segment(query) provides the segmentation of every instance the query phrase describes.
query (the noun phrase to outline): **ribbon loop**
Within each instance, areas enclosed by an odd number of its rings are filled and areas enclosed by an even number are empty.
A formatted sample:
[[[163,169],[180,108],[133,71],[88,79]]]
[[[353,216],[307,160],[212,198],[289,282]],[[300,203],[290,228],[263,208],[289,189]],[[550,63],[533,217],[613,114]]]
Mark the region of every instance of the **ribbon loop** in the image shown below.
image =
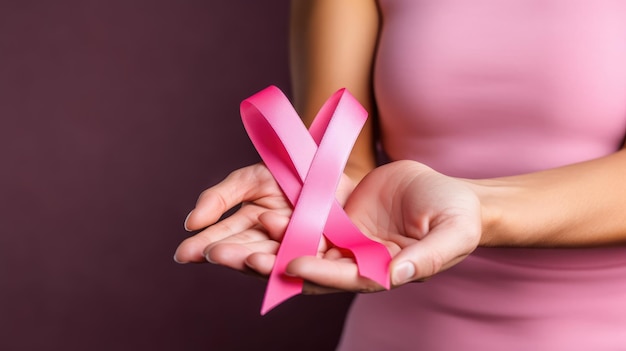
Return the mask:
[[[367,111],[343,88],[329,98],[320,110],[308,131],[286,96],[277,87],[271,86],[242,101],[240,110],[243,124],[254,146],[293,207],[293,212],[277,254],[276,261],[270,276],[261,312],[265,314],[274,307],[302,291],[303,280],[284,275],[288,263],[297,257],[316,254],[322,235],[335,245],[351,251],[354,255],[361,275],[376,281],[384,287],[389,289],[389,263],[391,259],[388,251],[383,245],[364,236],[349,219],[334,196],[352,147],[367,117]]]

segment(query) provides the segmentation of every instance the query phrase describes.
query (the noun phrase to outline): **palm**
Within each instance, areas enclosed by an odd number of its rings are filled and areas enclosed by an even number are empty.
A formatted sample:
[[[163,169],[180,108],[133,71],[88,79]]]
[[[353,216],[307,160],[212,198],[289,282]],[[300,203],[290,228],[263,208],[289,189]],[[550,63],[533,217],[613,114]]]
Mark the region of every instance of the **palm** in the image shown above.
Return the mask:
[[[275,255],[292,211],[292,207],[267,168],[260,163],[234,171],[219,184],[206,190],[200,195],[196,207],[185,223],[189,230],[202,230],[179,245],[175,256],[178,261],[187,262],[204,262],[205,258],[233,269],[248,271],[251,262],[257,272],[266,275],[270,273]],[[344,202],[354,187],[348,178],[344,176],[337,192],[340,202]],[[240,203],[243,205],[227,218],[218,221],[230,208]],[[321,245],[320,250],[326,251],[326,245]]]
[[[379,167],[366,176],[356,188],[346,202],[345,209],[353,221],[366,235],[385,244],[393,256],[392,267],[402,262],[413,262],[415,270],[412,280],[423,280],[459,262],[476,248],[480,237],[480,205],[475,194],[464,182],[439,174],[424,166],[414,162],[402,161]],[[347,256],[333,255],[324,259],[305,257],[297,259],[290,266],[290,273],[315,283],[318,287],[311,287],[310,292],[315,293],[328,291],[318,286],[323,286],[336,289],[366,292],[380,290],[380,286],[358,275],[356,264]],[[397,286],[401,282],[394,282]]]
[[[204,262],[206,256],[214,246],[217,250],[211,253],[211,259],[236,269],[245,269],[244,261],[246,256],[255,251],[260,250],[267,252],[275,250],[278,244],[260,224],[259,217],[269,211],[288,216],[291,212],[291,206],[266,167],[261,164],[256,164],[233,172],[219,184],[206,190],[200,195],[195,208],[186,221],[186,227],[190,230],[202,230],[195,235],[182,242],[177,250],[176,257],[178,261],[187,262]],[[226,219],[219,220],[225,213],[239,204],[243,205]],[[218,243],[224,246],[216,247]]]
[[[375,169],[362,180],[356,188],[344,176],[337,193],[340,202],[345,204],[345,211],[365,235],[384,244],[392,255],[392,270],[407,262],[414,268],[410,280],[423,280],[455,264],[471,253],[477,247],[481,231],[480,205],[476,195],[465,182],[442,175],[416,162],[402,161],[392,163]],[[258,164],[235,171],[219,184],[203,192],[196,207],[187,221],[189,228],[194,230],[206,228],[180,244],[176,255],[178,261],[201,262],[207,257],[210,261],[242,271],[253,271],[267,276],[273,267],[275,256],[291,213],[292,208],[269,172],[263,165]],[[358,267],[348,252],[330,246],[324,240],[316,257],[301,257],[292,261],[287,268],[287,273],[306,279],[305,293],[322,293],[338,290],[369,292],[383,289],[378,284],[358,275]],[[228,218],[218,221],[225,212],[239,203],[245,204]],[[393,281],[394,285],[402,285],[403,281]]]
[[[346,210],[356,223],[366,233],[402,250],[421,241],[429,239],[441,239],[450,242],[454,239],[465,246],[457,246],[459,257],[464,257],[477,245],[480,232],[480,206],[474,193],[463,183],[441,175],[417,163],[405,161],[393,163],[375,170],[355,190],[346,205]],[[443,257],[449,256],[444,252],[435,254],[443,259],[437,263],[438,257],[433,257],[433,265],[424,269],[423,276],[429,276],[434,274],[456,262],[444,262]],[[376,197],[375,201],[370,200],[372,196]]]

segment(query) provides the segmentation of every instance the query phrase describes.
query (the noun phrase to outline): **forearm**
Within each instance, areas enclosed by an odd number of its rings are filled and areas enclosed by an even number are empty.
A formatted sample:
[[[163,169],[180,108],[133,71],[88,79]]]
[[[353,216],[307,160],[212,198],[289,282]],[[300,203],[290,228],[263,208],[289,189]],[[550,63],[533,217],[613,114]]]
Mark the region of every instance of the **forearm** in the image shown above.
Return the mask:
[[[354,147],[345,172],[354,180],[358,181],[375,166],[373,128],[374,105],[372,91],[372,69],[379,25],[378,10],[374,0],[294,0],[291,5],[290,42],[290,60],[292,83],[295,106],[306,124],[310,125],[318,110],[327,98],[340,88],[346,88],[367,109],[370,116]]]
[[[482,205],[483,227],[481,246],[548,247],[585,247],[626,244],[626,149],[609,156],[585,162],[535,173],[489,180],[469,181],[479,196]]]

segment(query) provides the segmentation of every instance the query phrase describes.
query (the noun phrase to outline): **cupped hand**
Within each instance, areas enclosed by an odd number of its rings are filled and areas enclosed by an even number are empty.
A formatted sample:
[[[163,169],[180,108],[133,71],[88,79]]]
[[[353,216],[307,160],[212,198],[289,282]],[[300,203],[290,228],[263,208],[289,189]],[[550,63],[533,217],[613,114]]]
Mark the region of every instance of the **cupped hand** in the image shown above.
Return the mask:
[[[463,260],[478,246],[481,234],[481,215],[480,202],[470,183],[443,175],[419,163],[411,161],[397,161],[377,168],[368,174],[356,187],[345,177],[341,180],[337,195],[354,224],[367,236],[385,245],[392,255],[391,278],[393,287],[416,281],[423,281]],[[292,208],[265,165],[257,164],[234,171],[219,184],[204,191],[186,221],[187,230],[202,230],[179,245],[175,257],[178,262],[212,262],[245,272],[253,271],[265,277],[270,274],[282,236],[288,223]],[[339,291],[370,292],[384,290],[380,285],[358,274],[358,268],[351,254],[323,240],[316,256],[306,256],[295,259],[287,266],[287,273],[305,280],[303,293],[316,294]],[[225,212],[240,203],[242,207],[229,217],[218,221]]]
[[[275,256],[292,211],[291,205],[265,165],[261,163],[235,170],[219,183],[201,193],[194,208],[186,218],[185,229],[199,232],[183,241],[177,248],[174,258],[178,263],[201,262],[210,262],[226,266],[247,273],[251,269],[264,276],[269,275],[273,266]],[[337,196],[342,204],[354,188],[354,184],[347,176],[343,176],[339,184]],[[321,252],[333,251],[325,240],[320,246]],[[238,205],[242,205],[232,215],[220,220],[223,215]]]
[[[423,281],[463,260],[478,246],[481,235],[481,211],[480,202],[474,190],[467,182],[440,174],[421,164],[411,161],[398,161],[379,167],[368,174],[353,191],[345,205],[345,210],[355,224],[366,235],[385,244],[392,254],[391,277],[393,287],[414,281]],[[291,262],[286,270],[288,274],[299,277],[310,283],[305,286],[305,293],[322,293],[335,290],[366,292],[382,290],[379,285],[359,276],[356,264],[348,255],[340,255],[341,250],[327,257],[301,257]]]

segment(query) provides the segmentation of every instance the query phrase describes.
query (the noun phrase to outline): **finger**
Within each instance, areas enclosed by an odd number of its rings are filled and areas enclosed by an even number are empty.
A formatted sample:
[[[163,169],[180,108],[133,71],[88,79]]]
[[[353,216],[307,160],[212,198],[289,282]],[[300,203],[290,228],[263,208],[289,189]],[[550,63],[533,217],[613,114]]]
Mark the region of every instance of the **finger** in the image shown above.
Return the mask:
[[[350,250],[337,247],[331,247],[325,252],[324,252],[323,256],[325,259],[334,260],[338,260],[344,258],[349,258],[354,260],[354,256],[352,252]]]
[[[305,280],[303,288],[303,293],[308,294],[321,294],[348,290],[353,291],[360,290],[360,287],[354,286],[349,287],[345,283],[348,281],[343,277],[333,280],[334,276],[326,277],[329,270],[326,266],[339,269],[343,272],[349,274],[355,272],[358,279],[358,270],[350,270],[350,268],[357,268],[354,262],[352,253],[346,250],[335,247],[329,247],[327,240],[321,240],[318,250],[318,254],[325,258],[322,260],[315,257],[301,257],[294,260],[288,264],[285,274],[299,277]],[[259,220],[267,230],[270,237],[278,241],[282,240],[285,230],[289,223],[289,217],[273,212],[268,211],[259,216]],[[263,274],[270,274],[276,259],[275,255],[259,254],[254,254],[249,256],[246,262],[248,266]],[[328,282],[332,280],[333,284],[342,283],[342,286],[329,286]],[[316,266],[321,262],[323,266]],[[362,282],[358,282],[362,285],[367,285]],[[343,264],[338,264],[343,260]]]
[[[245,261],[246,265],[257,272],[263,275],[269,275],[271,272],[275,263],[276,258],[276,254],[272,253],[267,253],[257,252],[248,256]],[[337,259],[341,258],[341,251],[332,249],[327,252],[325,257],[327,258],[332,257],[329,259]],[[322,291],[321,288],[325,292],[336,292],[340,290],[334,289],[328,289],[311,283],[310,291]]]
[[[261,274],[267,274],[267,270],[271,271],[271,265],[268,269],[264,262],[258,263],[258,266],[251,266],[246,263],[248,259],[251,255],[275,255],[278,248],[278,243],[270,240],[245,243],[232,243],[234,242],[217,243],[206,249],[206,258],[209,262],[229,267],[241,271],[249,268],[253,268]]]
[[[339,290],[340,291],[363,292],[363,293],[384,290],[382,286],[375,282],[359,275],[357,266],[353,260],[346,258],[336,260],[332,260],[310,256],[305,256],[293,260],[287,265],[286,273],[293,276],[301,278],[316,285],[331,289],[331,291]],[[318,290],[313,286],[310,285],[308,293],[314,293]],[[329,290],[321,290],[325,293]]]
[[[269,276],[273,268],[276,259],[276,255],[269,253],[255,252],[247,257],[245,260],[245,265],[262,275]]]
[[[266,278],[271,274],[276,258],[276,256],[272,254],[260,253],[255,253],[247,257],[245,263],[250,268],[249,272],[253,272],[258,277]],[[321,286],[308,281],[304,281],[302,293],[310,295],[316,295],[341,292],[342,290]]]
[[[462,227],[457,224],[450,223],[440,225],[427,234],[423,239],[402,249],[393,259],[391,263],[391,267],[392,285],[397,286],[410,281],[420,280],[422,281],[456,264],[469,255],[477,246],[479,237],[480,229],[473,226]]]
[[[274,240],[278,241],[282,241],[285,231],[289,223],[290,217],[273,211],[264,211],[263,213],[259,214],[258,219],[262,226],[266,229],[269,236]]]
[[[243,206],[243,207],[231,216],[207,228],[193,236],[186,239],[179,245],[175,253],[174,258],[178,263],[199,262],[204,262],[205,258],[203,252],[206,247],[214,243],[222,240],[228,237],[252,228],[258,223],[256,219],[265,209],[253,205]]]
[[[262,184],[273,179],[271,175],[265,166],[261,164],[257,164],[239,169],[229,174],[224,180],[212,187],[202,192],[199,197],[195,207],[188,215],[185,221],[185,228],[190,231],[194,230],[198,230],[217,222],[222,215],[235,206],[247,200],[252,200],[261,196],[266,189]]]

